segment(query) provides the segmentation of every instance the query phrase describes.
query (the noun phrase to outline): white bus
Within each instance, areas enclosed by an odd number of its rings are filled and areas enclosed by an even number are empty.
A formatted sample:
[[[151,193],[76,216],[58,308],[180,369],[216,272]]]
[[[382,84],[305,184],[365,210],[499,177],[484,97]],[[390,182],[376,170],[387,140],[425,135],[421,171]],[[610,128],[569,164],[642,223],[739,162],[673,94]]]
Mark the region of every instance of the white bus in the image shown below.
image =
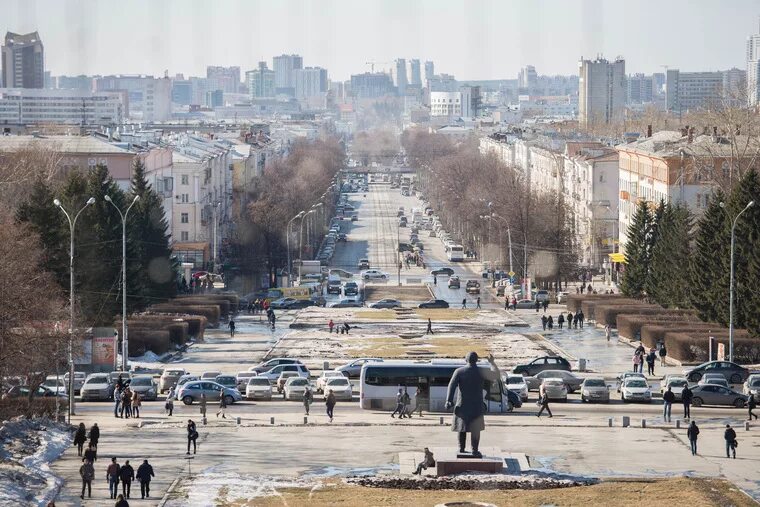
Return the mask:
[[[448,246],[447,255],[449,261],[460,261],[464,260],[464,246],[457,244]]]
[[[445,406],[448,385],[455,369],[467,364],[462,360],[400,361],[368,362],[362,367],[360,378],[360,408],[367,410],[394,410],[396,406],[396,398],[399,388],[406,388],[413,401],[420,385],[427,385],[430,394],[429,412],[446,412]],[[484,402],[487,412],[495,413],[508,412],[521,403],[512,395],[512,401],[501,378],[490,372],[490,365],[482,360],[478,366],[484,369],[485,376],[492,376],[495,381],[490,383],[490,389],[486,392],[488,382],[484,382]]]

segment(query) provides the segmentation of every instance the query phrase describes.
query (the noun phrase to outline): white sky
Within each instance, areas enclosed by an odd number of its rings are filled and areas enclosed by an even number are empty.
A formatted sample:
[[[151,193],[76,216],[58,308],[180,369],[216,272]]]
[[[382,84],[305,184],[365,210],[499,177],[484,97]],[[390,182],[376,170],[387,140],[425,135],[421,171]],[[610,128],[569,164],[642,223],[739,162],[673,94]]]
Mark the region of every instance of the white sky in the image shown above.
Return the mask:
[[[292,52],[304,56],[304,65],[327,67],[331,79],[348,79],[350,74],[369,71],[368,61],[384,62],[375,68],[389,68],[395,58],[434,60],[437,72],[452,73],[459,79],[514,79],[521,65],[534,64],[539,74],[576,74],[578,59],[602,53],[605,57],[625,56],[627,72],[663,72],[663,65],[687,71],[743,68],[746,36],[758,32],[759,0],[257,0],[0,0],[0,30],[22,33],[38,30],[45,46],[46,68],[56,75],[135,73],[160,75],[164,72],[205,76],[205,65],[239,65],[242,72],[252,69],[263,58],[272,68],[271,56]]]

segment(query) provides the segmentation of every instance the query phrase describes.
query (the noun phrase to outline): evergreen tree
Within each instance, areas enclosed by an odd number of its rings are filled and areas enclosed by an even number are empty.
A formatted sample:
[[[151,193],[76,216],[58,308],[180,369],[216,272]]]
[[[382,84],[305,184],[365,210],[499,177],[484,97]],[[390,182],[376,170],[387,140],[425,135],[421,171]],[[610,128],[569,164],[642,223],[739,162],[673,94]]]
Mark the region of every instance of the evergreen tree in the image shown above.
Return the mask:
[[[178,266],[172,255],[171,247],[169,243],[168,224],[165,218],[162,200],[147,181],[144,164],[139,159],[134,166],[130,192],[140,198],[131,210],[130,229],[130,242],[134,245],[135,265],[140,271],[135,277],[135,294],[140,294],[141,298],[132,307],[142,307],[165,300],[175,295],[177,290],[176,277]]]
[[[730,238],[727,233],[727,216],[720,204],[726,200],[724,193],[719,189],[712,196],[704,213],[699,221],[695,235],[694,248],[689,262],[690,282],[689,300],[691,304],[698,312],[700,319],[710,322],[720,322],[719,315],[722,307],[726,304],[725,300],[728,293],[729,281],[728,274],[724,266],[728,264]]]
[[[648,297],[652,300],[666,307],[678,307],[683,308],[689,306],[689,284],[690,280],[689,261],[690,257],[692,220],[689,210],[681,205],[665,205],[659,214],[657,228],[659,237],[652,247],[649,272],[645,286]]]
[[[648,205],[644,200],[638,204],[627,232],[628,239],[625,248],[626,265],[621,282],[621,290],[627,297],[641,297],[644,291],[649,269],[649,242],[652,219]]]
[[[650,234],[648,240],[648,251],[651,257],[652,252],[660,237],[660,228],[666,212],[666,208],[668,207],[663,199],[661,199],[651,216]]]

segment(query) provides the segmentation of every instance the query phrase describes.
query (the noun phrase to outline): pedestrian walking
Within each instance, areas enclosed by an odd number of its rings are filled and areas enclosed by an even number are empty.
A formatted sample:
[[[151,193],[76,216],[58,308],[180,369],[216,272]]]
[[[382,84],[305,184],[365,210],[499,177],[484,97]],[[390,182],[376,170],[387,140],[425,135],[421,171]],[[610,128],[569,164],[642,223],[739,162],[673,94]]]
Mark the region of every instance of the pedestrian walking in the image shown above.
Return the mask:
[[[606,324],[604,328],[606,340],[607,340],[608,343],[610,341],[611,333],[611,328],[609,324]]]
[[[189,455],[190,453],[190,445],[192,442],[193,448],[193,454],[195,454],[197,449],[196,442],[198,438],[198,433],[196,428],[196,424],[192,420],[188,420],[186,428],[187,432],[187,450],[186,454]]]
[[[88,447],[84,452],[83,461],[89,461],[94,464],[94,463],[97,459],[97,451],[95,447],[94,448],[91,442]]]
[[[117,386],[114,390],[113,396],[114,402],[114,417],[122,417],[120,409],[121,407],[121,401],[122,395],[121,389]]]
[[[110,498],[115,499],[118,493],[119,474],[120,468],[116,457],[112,457],[111,462],[107,468],[106,474],[106,478],[109,485]]]
[[[83,446],[87,439],[86,436],[86,429],[84,423],[80,423],[75,434],[73,442],[77,447],[78,456],[82,457],[83,453]]]
[[[516,311],[517,307],[517,302],[516,297],[513,296],[511,300],[511,303],[513,311]]]
[[[476,307],[477,309],[481,309],[481,299],[479,295],[476,300]]]
[[[754,415],[753,411],[757,405],[754,394],[750,393],[747,406],[748,406],[748,420],[752,421],[753,416],[757,421],[758,417],[755,413]]]
[[[231,318],[230,319],[228,325],[230,332],[230,337],[234,337],[235,333],[236,325],[235,321]]]
[[[580,328],[582,329],[584,324],[585,316],[582,310],[582,309],[575,315],[577,315],[579,323]]]
[[[656,349],[651,349],[649,353],[646,357],[646,361],[648,369],[648,375],[653,376],[655,375],[655,364],[657,356],[655,350]]]
[[[549,330],[552,330],[553,328],[554,323],[553,318],[550,314],[547,319],[547,326]]]
[[[99,427],[98,427],[97,423],[93,423],[93,425],[90,429],[89,435],[90,447],[97,449],[100,433]]]
[[[691,452],[693,456],[697,455],[697,444],[698,436],[700,431],[695,421],[692,420],[689,425],[687,431],[687,437],[690,443]]]
[[[328,325],[329,333],[332,334],[334,326],[335,325],[333,320],[331,318],[328,323]]]
[[[425,383],[419,385],[417,390],[416,397],[416,408],[417,408],[419,417],[423,417],[422,416],[423,409],[429,411],[430,392],[429,385]]]
[[[659,354],[661,365],[663,368],[666,364],[664,363],[666,362],[667,350],[664,343],[661,343],[660,346],[659,350]]]
[[[334,412],[334,408],[336,404],[336,398],[331,388],[326,398],[326,413],[329,418],[329,422],[333,422]]]
[[[303,403],[305,411],[305,415],[309,415],[310,406],[313,401],[313,395],[309,386],[308,385],[305,389],[303,399]]]
[[[346,335],[348,335],[351,328],[351,326],[346,322],[344,322],[343,327],[344,330]]]
[[[137,480],[140,482],[141,494],[142,499],[149,498],[150,496],[150,483],[152,478],[155,477],[153,469],[151,465],[149,464],[146,458],[138,468],[136,475]]]
[[[432,328],[432,323],[431,318],[428,318],[426,333],[427,334],[434,334]]]
[[[139,393],[135,391],[132,394],[131,406],[134,417],[139,418],[140,416],[141,399]]]
[[[466,302],[467,304],[466,298],[463,298],[462,303],[462,307],[460,308],[465,309],[466,309]]]
[[[399,413],[399,419],[404,418],[403,411],[404,408],[403,403],[403,389],[399,387],[396,399],[396,409],[392,412],[391,417],[395,419],[395,414]]]
[[[535,302],[535,309],[536,313],[538,313],[540,309],[540,303],[537,299]]]
[[[579,321],[579,317],[580,313],[578,312],[574,315],[573,320],[573,328],[576,329],[578,328]]]
[[[403,407],[403,411],[404,415],[408,418],[412,418],[411,411],[411,398],[408,393],[408,389],[404,387],[404,392],[402,398]]]
[[[221,413],[223,419],[226,419],[226,407],[227,409],[226,396],[221,394],[220,399],[219,409],[216,415],[217,419]]]
[[[574,317],[572,312],[568,312],[567,319],[566,318],[567,325],[567,329],[572,329],[573,323],[573,319]]]
[[[416,470],[412,473],[419,476],[422,471],[434,466],[436,466],[436,464],[433,453],[426,446],[424,449],[424,459],[418,464]]]
[[[116,498],[117,502],[115,503],[115,507],[129,507],[129,504],[122,494],[119,494]]]
[[[681,395],[684,411],[684,418],[689,420],[690,416],[690,407],[693,396],[692,392],[687,385],[683,389]]]
[[[543,311],[545,314],[547,310],[549,305],[548,300],[545,299],[541,304],[543,309]]]
[[[437,276],[434,275],[434,285],[437,285]]]
[[[165,408],[167,415],[171,417],[173,414],[174,402],[175,394],[174,387],[171,387],[167,395],[165,404]]]
[[[546,315],[542,315],[541,317],[542,327],[544,331],[546,330],[547,326],[548,319],[547,319]]]
[[[82,490],[80,495],[80,499],[84,499],[85,490],[87,490],[88,498],[91,498],[92,481],[94,480],[95,475],[95,471],[91,460],[85,460],[79,471],[82,481]]]
[[[133,467],[129,464],[129,460],[126,460],[124,465],[120,467],[119,473],[119,477],[122,485],[122,493],[126,499],[130,498],[131,483],[135,477],[135,473]]]
[[[538,402],[540,409],[537,415],[539,419],[544,410],[546,410],[550,418],[554,417],[553,416],[549,404],[549,399],[548,395],[545,390],[543,384],[539,390],[539,398]]]
[[[200,413],[202,417],[202,419],[206,419],[207,409],[207,399],[205,393],[201,393],[200,401],[199,403]]]
[[[665,422],[671,422],[671,416],[672,404],[675,399],[675,395],[672,391],[672,389],[669,385],[667,389],[663,395],[663,418]]]
[[[633,356],[633,370],[634,372],[638,372],[641,365],[641,361],[642,361],[641,355],[637,352],[635,352]]]
[[[736,459],[736,447],[738,446],[736,438],[736,433],[734,429],[729,425],[731,424],[726,424],[726,428],[724,432],[724,438],[726,446],[726,454],[727,458],[731,458],[731,453],[734,459]]]
[[[510,301],[508,297],[505,297],[504,304],[504,309],[506,312],[509,308],[509,301]]]
[[[121,413],[124,418],[130,418],[132,413],[131,406],[131,392],[129,388],[125,387],[121,395]]]
[[[558,329],[563,329],[563,325],[565,320],[564,315],[563,313],[560,313],[557,319]]]

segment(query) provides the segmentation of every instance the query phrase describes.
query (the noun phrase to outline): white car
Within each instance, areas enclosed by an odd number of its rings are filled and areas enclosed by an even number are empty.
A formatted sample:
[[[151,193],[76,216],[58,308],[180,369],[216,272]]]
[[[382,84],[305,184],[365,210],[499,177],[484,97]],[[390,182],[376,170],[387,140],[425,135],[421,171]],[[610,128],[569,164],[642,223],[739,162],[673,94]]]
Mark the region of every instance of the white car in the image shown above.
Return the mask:
[[[639,401],[648,403],[651,402],[652,396],[651,388],[646,380],[636,377],[628,377],[623,383],[621,390],[621,397],[622,401],[627,402]]]
[[[63,395],[67,394],[67,386],[63,376],[50,375],[46,377],[46,378],[42,385],[57,395]]]
[[[190,374],[186,374],[181,376],[178,378],[175,389],[175,394],[182,386],[188,382],[193,381],[197,381],[201,378],[197,375]]]
[[[630,378],[637,378],[642,379],[646,381],[646,377],[643,373],[635,372],[629,372],[624,373],[617,378],[618,382],[617,388],[617,392],[621,392],[622,385]]]
[[[284,384],[283,391],[283,399],[288,400],[303,400],[304,393],[307,388],[312,389],[312,386],[309,379],[295,376],[291,376]]]
[[[74,389],[76,395],[81,391],[81,388],[87,376],[85,372],[75,371],[74,374]],[[67,387],[69,383],[69,373],[67,373],[63,377]]]
[[[215,380],[216,376],[222,375],[222,372],[218,371],[206,371],[201,374],[200,379],[201,380]]]
[[[81,397],[82,401],[96,400],[99,401],[107,401],[113,396],[114,386],[115,386],[110,377],[107,373],[95,373],[89,375],[86,379],[81,389]]]
[[[688,385],[688,380],[684,377],[672,375],[671,376],[667,376],[661,384],[661,393],[665,393],[669,386],[674,395],[676,400],[681,400],[682,393],[684,388]]]
[[[380,279],[384,280],[388,279],[389,275],[388,274],[375,269],[367,269],[360,273],[361,278],[365,280],[376,279]]]
[[[317,378],[315,386],[317,392],[323,392],[324,386],[326,385],[327,381],[333,378],[345,378],[342,372],[335,370],[326,370]]]
[[[509,374],[504,379],[507,389],[519,395],[523,402],[528,400],[528,386],[523,376],[519,374]]]
[[[277,380],[275,381],[274,386],[278,393],[283,393],[285,385],[290,378],[304,378],[299,376],[297,372],[287,371],[281,373]]]
[[[705,373],[698,383],[698,385],[718,385],[730,389],[728,382],[723,374]]]
[[[266,371],[258,374],[261,376],[266,377],[273,385],[278,380],[283,372],[295,372],[299,376],[306,378],[309,378],[309,372],[303,364],[280,364]]]
[[[753,374],[748,377],[747,381],[743,385],[743,394],[750,396],[750,395],[754,396],[757,401],[760,401],[760,374]]]
[[[329,378],[324,388],[324,398],[326,399],[331,389],[337,400],[338,399],[349,401],[353,400],[353,388],[348,378],[344,377],[340,378]]]
[[[245,390],[246,399],[253,400],[258,399],[268,401],[272,400],[272,385],[266,377],[259,376],[249,377]]]

